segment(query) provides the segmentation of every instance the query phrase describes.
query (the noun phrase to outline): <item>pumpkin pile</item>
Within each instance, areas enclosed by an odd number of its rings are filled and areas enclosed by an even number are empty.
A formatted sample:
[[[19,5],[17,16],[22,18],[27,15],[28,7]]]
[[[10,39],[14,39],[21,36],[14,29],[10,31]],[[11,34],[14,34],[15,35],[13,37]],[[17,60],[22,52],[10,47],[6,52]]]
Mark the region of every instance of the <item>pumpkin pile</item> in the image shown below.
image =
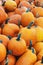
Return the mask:
[[[43,65],[43,0],[0,0],[0,65]]]

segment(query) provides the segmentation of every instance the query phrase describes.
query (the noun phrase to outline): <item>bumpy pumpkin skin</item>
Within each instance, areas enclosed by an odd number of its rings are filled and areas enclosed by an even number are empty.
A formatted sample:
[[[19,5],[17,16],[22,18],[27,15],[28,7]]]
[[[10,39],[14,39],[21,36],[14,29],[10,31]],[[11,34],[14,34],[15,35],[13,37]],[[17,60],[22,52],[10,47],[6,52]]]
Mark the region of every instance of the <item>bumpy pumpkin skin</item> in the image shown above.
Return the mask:
[[[8,65],[15,65],[16,59],[15,57],[11,55],[7,55],[8,60],[6,61],[6,59],[0,63],[2,64],[0,65],[6,65],[4,64],[8,61]]]
[[[14,14],[16,15],[12,15],[9,19],[8,22],[11,23],[17,24],[17,26],[20,20],[21,22],[21,15],[17,14]]]
[[[15,24],[11,23],[13,24],[9,23],[7,24],[5,24],[2,30],[2,34],[9,36],[13,36],[12,37],[17,35],[19,32],[19,27]]]
[[[16,41],[17,37],[12,38],[9,42],[8,46],[8,50],[11,50],[13,54],[13,55],[18,56],[22,55],[26,50],[27,46],[26,48],[26,44],[24,40],[22,39],[21,38],[18,42],[17,39]]]
[[[21,17],[21,22],[22,26],[28,26],[30,23],[31,22],[33,21],[34,23],[35,18],[33,14],[30,12],[24,12]]]
[[[0,39],[4,45],[6,47],[7,47],[9,39],[7,36],[3,35],[0,34]]]
[[[18,60],[16,63],[16,65],[20,65],[18,64],[23,65],[31,65],[36,62],[37,58],[35,54],[28,50],[27,51],[27,52],[22,55]],[[31,56],[30,57],[30,55],[31,55]]]
[[[42,50],[38,53],[37,58],[39,60],[41,60],[43,56],[43,50]]]
[[[8,17],[7,13],[5,12],[2,6],[0,6],[0,24],[4,23]]]
[[[30,42],[31,39],[32,41],[32,45],[34,45],[36,41],[36,33],[35,29],[31,28],[32,29],[28,29],[27,27],[23,28],[22,28],[19,33],[21,33],[21,38],[22,38],[26,41],[26,45],[29,46]],[[33,32],[34,32],[34,33],[33,34]]]
[[[43,28],[43,17],[40,17],[35,20],[35,24]]]
[[[39,53],[42,49],[43,51],[43,42],[38,42],[32,47],[34,47],[37,53]]]
[[[6,49],[4,45],[0,43],[0,62],[1,62],[5,59],[6,55]]]

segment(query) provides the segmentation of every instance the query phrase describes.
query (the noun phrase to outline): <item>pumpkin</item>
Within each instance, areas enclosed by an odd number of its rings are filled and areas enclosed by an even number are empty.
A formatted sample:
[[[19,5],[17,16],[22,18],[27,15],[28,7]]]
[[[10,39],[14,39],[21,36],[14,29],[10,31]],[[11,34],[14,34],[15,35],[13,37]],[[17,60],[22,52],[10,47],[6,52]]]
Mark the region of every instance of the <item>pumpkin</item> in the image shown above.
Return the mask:
[[[15,65],[16,59],[15,57],[9,54],[8,54],[6,58],[6,59],[1,62],[1,65]]]
[[[1,33],[1,26],[0,28],[0,35]]]
[[[43,28],[43,17],[40,17],[35,20],[35,24]]]
[[[38,42],[36,43],[35,43],[33,47],[34,47],[37,53],[39,53],[42,49],[43,51],[43,42]]]
[[[0,24],[4,23],[8,17],[7,13],[5,12],[2,6],[0,6]]]
[[[25,7],[20,7],[22,8],[17,8],[15,9],[15,13],[18,14],[22,15],[22,13],[26,12],[27,8]]]
[[[19,28],[16,24],[10,23],[6,24],[5,24],[2,30],[2,34],[9,36],[13,36],[12,37],[17,35],[19,31]]]
[[[26,48],[26,44],[24,40],[20,38],[21,34],[19,34],[18,37],[15,37],[10,40],[8,46],[8,50],[11,50],[13,54],[13,55],[18,56],[22,55],[26,50],[27,46]]]
[[[9,39],[7,36],[0,34],[0,41],[2,41],[2,43],[3,43],[5,47],[7,47]]]
[[[12,15],[9,19],[8,22],[11,23],[17,24],[18,26],[18,22],[21,21],[21,15],[17,14],[14,14],[16,15]]]
[[[42,50],[38,53],[37,58],[39,60],[41,60],[43,55],[43,50]]]
[[[25,7],[32,9],[31,8],[31,4],[28,2],[24,0],[23,1],[22,0],[18,6],[19,8],[24,6]]]
[[[32,13],[33,13],[35,17],[43,17],[43,8],[41,7],[36,7],[32,9]]]
[[[1,43],[3,42],[0,41],[0,62],[1,62],[5,59],[6,55],[6,49],[4,45],[2,44]]]
[[[37,61],[34,65],[43,65],[43,58],[42,56],[42,60]]]
[[[31,65],[35,63],[37,59],[37,56],[32,52],[28,50],[26,51],[28,52],[26,52],[17,60],[16,65]]]
[[[4,4],[4,8],[9,11],[11,11],[15,10],[15,9],[17,6],[16,2],[12,0],[7,0]]]
[[[35,19],[34,15],[30,12],[24,12],[21,17],[21,22],[22,26],[28,26],[30,22],[32,22],[33,20],[33,23]]]
[[[37,7],[38,6],[43,7],[43,0],[35,0],[34,3]]]
[[[34,45],[36,41],[36,32],[34,28],[31,28],[31,25],[33,25],[33,22],[31,22],[28,26],[21,29],[19,33],[23,34],[21,35],[21,39],[22,38],[26,41],[26,45],[29,46],[30,44],[30,40],[32,40],[32,45]]]

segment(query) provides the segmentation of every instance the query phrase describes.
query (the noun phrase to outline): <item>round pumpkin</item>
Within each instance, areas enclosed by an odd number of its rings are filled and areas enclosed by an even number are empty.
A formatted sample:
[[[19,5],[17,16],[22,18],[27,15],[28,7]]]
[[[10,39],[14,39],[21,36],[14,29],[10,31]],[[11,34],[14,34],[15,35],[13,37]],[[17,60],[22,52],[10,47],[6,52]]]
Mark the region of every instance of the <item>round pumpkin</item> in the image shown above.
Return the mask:
[[[27,50],[27,52],[26,52],[17,60],[16,65],[31,65],[35,63],[37,59],[37,56],[33,53],[31,51]]]
[[[39,53],[42,49],[43,51],[43,42],[38,42],[36,43],[35,43],[33,47],[34,47],[37,53]]]
[[[7,13],[5,12],[2,6],[0,6],[0,24],[4,23],[8,17]]]
[[[9,39],[7,36],[0,34],[0,41],[2,41],[2,43],[3,43],[5,47],[7,47]]]
[[[9,36],[13,36],[12,37],[17,35],[19,32],[19,28],[16,24],[10,23],[6,24],[5,24],[2,30],[2,34]]]
[[[18,56],[22,55],[26,50],[27,46],[26,48],[26,44],[24,40],[20,38],[21,34],[19,34],[18,37],[15,37],[10,40],[8,46],[8,50],[11,50],[13,54],[13,55]]]
[[[6,59],[1,62],[1,65],[15,65],[16,59],[15,57],[9,54],[8,54],[6,58]]]
[[[1,62],[5,59],[6,55],[6,49],[4,45],[0,43],[0,62]]]
[[[31,13],[33,12],[24,12],[21,17],[21,24],[24,26],[28,26],[30,22],[31,24],[32,20],[34,23],[35,18],[33,14]]]

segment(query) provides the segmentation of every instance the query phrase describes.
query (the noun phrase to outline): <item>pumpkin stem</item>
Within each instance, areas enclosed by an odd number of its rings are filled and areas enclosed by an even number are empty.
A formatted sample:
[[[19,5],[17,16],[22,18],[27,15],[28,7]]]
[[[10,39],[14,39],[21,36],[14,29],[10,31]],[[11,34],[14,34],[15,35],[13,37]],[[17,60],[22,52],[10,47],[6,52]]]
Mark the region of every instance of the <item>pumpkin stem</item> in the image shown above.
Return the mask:
[[[5,65],[8,65],[9,59],[8,61],[8,56],[6,59]]]
[[[6,2],[5,0],[2,4],[2,6],[4,6]]]
[[[6,36],[10,39],[13,37],[10,36]]]
[[[43,63],[43,57],[42,55],[42,59],[41,63]]]
[[[12,54],[12,52],[13,51],[9,50],[7,51],[7,55],[10,54]]]
[[[6,25],[8,22],[9,18],[8,18],[5,23]]]
[[[2,40],[0,40],[0,43],[2,43]]]
[[[19,41],[21,36],[21,34],[19,34],[16,40]]]
[[[30,11],[30,8],[29,8],[25,11],[28,12]]]
[[[30,40],[29,50],[30,48],[31,50],[32,44],[32,40]]]
[[[30,22],[30,23],[27,27],[29,30],[30,28],[34,23],[35,22]]]
[[[34,53],[34,48],[32,48],[32,53]]]

